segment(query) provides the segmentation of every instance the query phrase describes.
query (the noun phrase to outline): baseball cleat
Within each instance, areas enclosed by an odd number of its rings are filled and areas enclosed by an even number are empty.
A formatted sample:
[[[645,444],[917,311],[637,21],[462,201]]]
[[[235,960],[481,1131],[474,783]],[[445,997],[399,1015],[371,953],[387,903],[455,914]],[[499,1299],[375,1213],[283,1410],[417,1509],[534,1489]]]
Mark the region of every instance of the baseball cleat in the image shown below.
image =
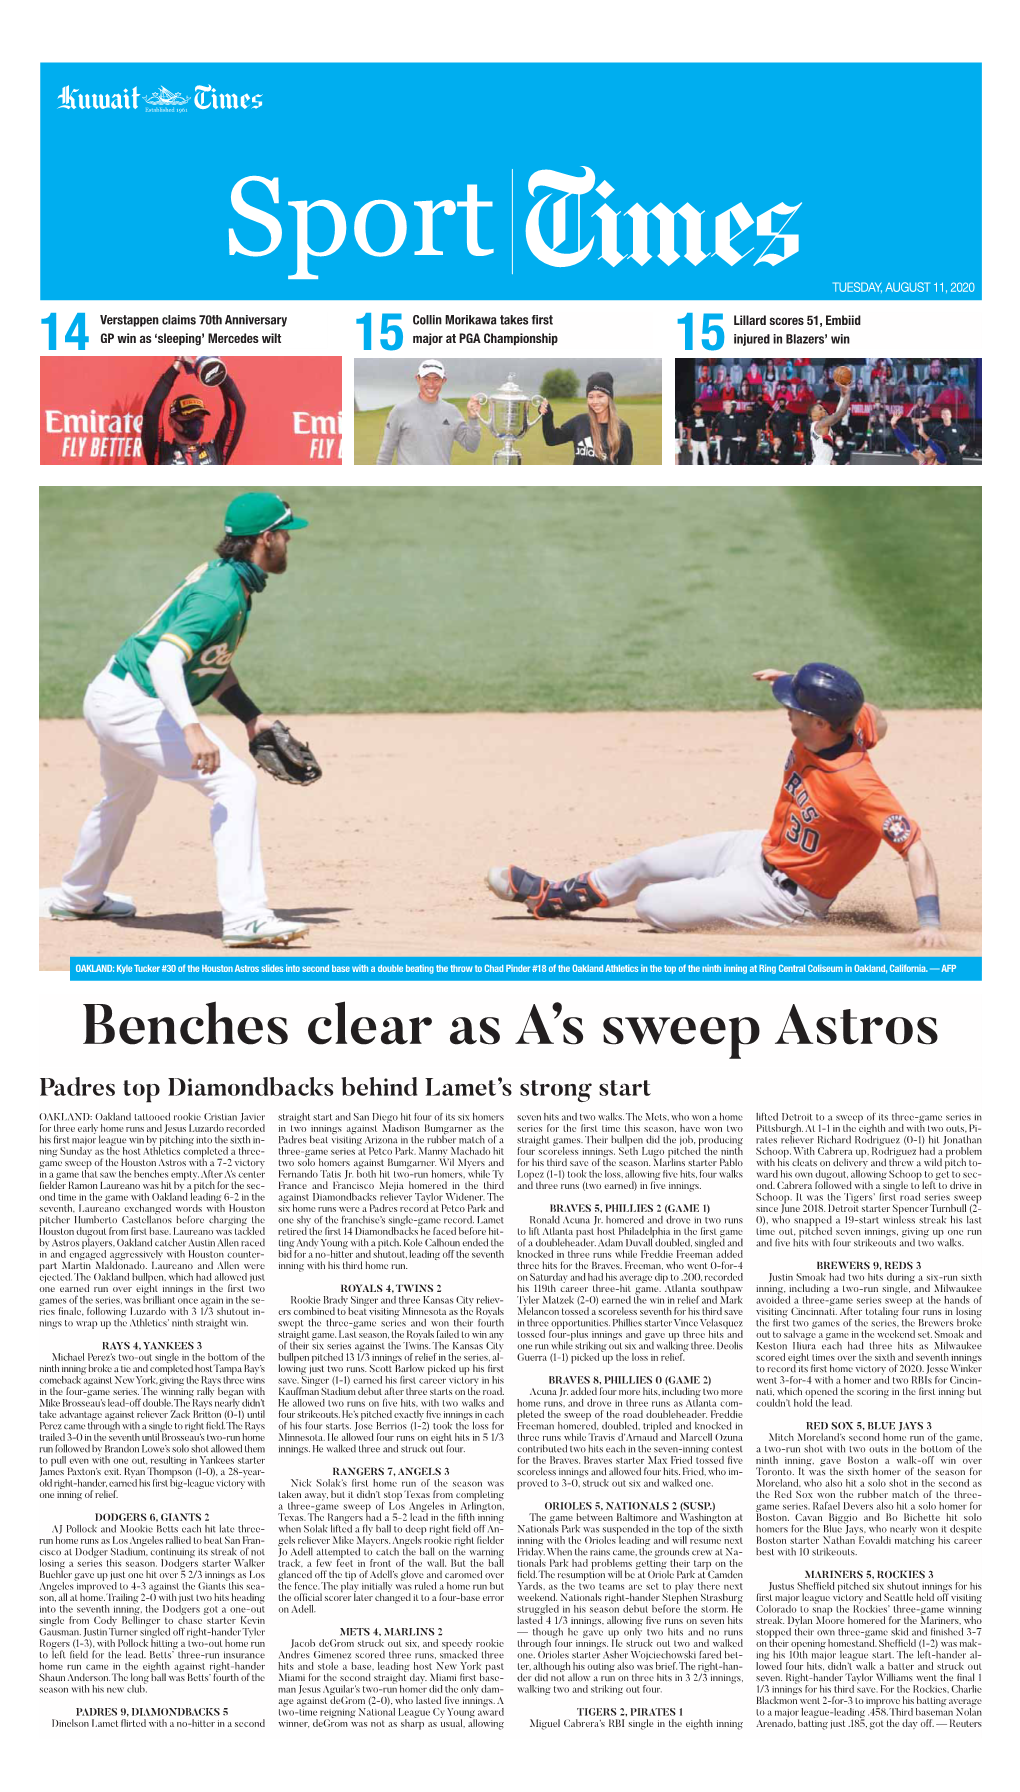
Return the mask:
[[[567,918],[572,914],[595,908],[608,907],[608,900],[598,888],[589,872],[565,880],[546,883],[540,892],[528,900],[527,906],[534,918]]]
[[[540,896],[548,881],[542,877],[528,872],[520,867],[512,865],[507,867],[494,867],[489,870],[486,881],[490,890],[502,900],[518,902],[525,902]]]
[[[84,911],[77,910],[60,903],[51,904],[49,913],[52,919],[60,921],[117,920],[134,917],[136,913],[135,905],[129,902],[105,897],[93,909]]]
[[[222,934],[222,944],[232,948],[265,947],[285,947],[308,934],[308,926],[297,923],[287,923],[274,915],[261,920],[245,924],[241,928]]]

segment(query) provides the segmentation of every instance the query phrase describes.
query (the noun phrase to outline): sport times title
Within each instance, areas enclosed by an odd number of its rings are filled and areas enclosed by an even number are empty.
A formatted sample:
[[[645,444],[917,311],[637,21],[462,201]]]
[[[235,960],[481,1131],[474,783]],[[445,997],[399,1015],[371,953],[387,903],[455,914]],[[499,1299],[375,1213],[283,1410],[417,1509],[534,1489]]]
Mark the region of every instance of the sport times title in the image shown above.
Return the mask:
[[[731,268],[758,250],[752,265],[778,266],[799,252],[799,236],[784,229],[802,205],[777,202],[753,215],[740,200],[711,217],[688,202],[674,209],[660,201],[649,208],[636,202],[620,210],[607,203],[617,190],[586,165],[579,175],[544,168],[529,175],[526,189],[534,202],[526,214],[525,239],[529,252],[546,267],[568,269],[583,263],[597,246],[597,259],[614,269],[626,261],[643,267],[654,259],[669,267],[682,258],[693,267],[713,256]],[[251,174],[240,177],[230,190],[231,211],[248,226],[243,235],[229,226],[227,254],[258,258],[275,254],[289,237],[288,252],[295,265],[288,280],[317,280],[308,262],[337,254],[348,240],[347,213],[331,198],[281,200],[279,177]],[[480,198],[478,184],[467,183],[464,198],[413,199],[409,211],[389,197],[367,199],[356,209],[351,230],[356,247],[374,259],[386,259],[403,249],[412,229],[415,257],[441,257],[446,249],[478,258],[496,253],[480,239],[496,221],[479,214],[496,212],[496,201]],[[753,231],[753,237],[740,248],[737,241]]]
[[[282,1046],[290,1043],[287,1017],[233,1016],[221,1014],[215,1001],[208,1001],[202,1013],[183,1017],[127,1015],[117,1020],[109,1003],[84,1003],[84,1045],[137,1045]],[[602,1017],[599,1043],[604,1046],[634,1045],[723,1046],[732,1061],[761,1039],[761,1027],[753,1016],[610,1015]],[[937,1045],[937,1022],[932,1016],[857,1014],[847,1007],[837,1014],[804,1018],[794,1003],[789,1010],[774,1043],[778,1045]],[[449,1025],[448,1044],[483,1048],[508,1042],[526,1046],[574,1046],[587,1043],[583,1017],[565,1013],[563,1004],[556,1000],[544,1008],[533,1003],[511,1042],[504,1040],[504,1023],[499,1016],[457,1016]],[[306,1035],[312,1046],[420,1046],[434,1041],[432,1016],[422,1015],[377,1017],[350,1013],[345,1001],[338,1001],[330,1011],[307,1022]]]

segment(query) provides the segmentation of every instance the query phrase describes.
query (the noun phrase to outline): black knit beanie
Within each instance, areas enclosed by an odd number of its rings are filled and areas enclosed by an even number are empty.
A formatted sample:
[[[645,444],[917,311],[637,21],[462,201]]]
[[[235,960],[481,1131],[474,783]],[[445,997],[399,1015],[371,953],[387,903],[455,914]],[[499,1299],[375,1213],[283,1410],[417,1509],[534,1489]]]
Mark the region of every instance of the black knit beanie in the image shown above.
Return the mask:
[[[586,387],[586,397],[594,389],[600,389],[606,392],[610,398],[614,398],[614,383],[612,374],[607,371],[599,371],[589,376]]]

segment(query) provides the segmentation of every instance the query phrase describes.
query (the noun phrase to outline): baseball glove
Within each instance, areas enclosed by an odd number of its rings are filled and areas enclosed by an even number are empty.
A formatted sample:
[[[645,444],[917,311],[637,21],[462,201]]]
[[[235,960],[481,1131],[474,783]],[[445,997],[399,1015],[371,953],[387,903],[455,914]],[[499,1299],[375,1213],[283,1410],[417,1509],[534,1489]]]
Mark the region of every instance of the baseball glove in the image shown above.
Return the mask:
[[[322,770],[314,754],[308,745],[297,740],[282,721],[276,721],[271,726],[256,733],[250,742],[249,751],[260,767],[275,778],[288,783],[300,785],[312,784],[322,777]]]

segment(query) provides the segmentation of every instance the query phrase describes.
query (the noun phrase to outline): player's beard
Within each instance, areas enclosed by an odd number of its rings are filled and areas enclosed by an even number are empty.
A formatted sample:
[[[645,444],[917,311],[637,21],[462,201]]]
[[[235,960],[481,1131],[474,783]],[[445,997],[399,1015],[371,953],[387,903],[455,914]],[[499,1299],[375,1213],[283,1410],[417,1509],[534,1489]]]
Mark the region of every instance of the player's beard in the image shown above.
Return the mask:
[[[270,574],[282,574],[286,569],[289,542],[287,536],[281,532],[281,539],[274,541],[272,545],[267,544],[263,563],[265,571]]]

